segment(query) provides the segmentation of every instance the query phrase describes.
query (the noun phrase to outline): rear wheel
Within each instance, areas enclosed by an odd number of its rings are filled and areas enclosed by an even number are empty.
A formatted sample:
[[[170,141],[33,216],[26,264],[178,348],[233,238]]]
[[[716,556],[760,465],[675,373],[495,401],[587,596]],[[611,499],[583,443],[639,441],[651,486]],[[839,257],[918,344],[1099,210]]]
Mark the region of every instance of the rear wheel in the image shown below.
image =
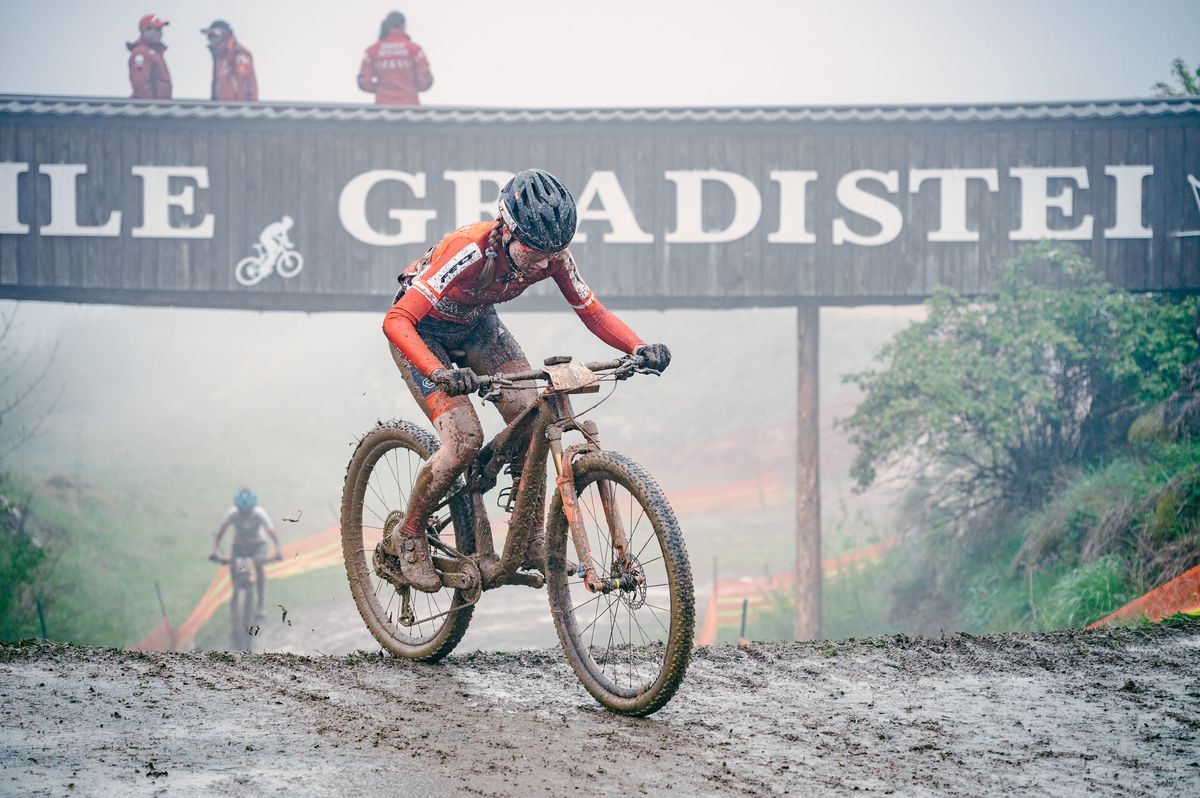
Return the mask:
[[[560,494],[553,495],[547,527],[547,587],[552,614],[564,652],[582,684],[601,703],[618,714],[647,716],[664,706],[680,686],[689,662],[694,632],[694,594],[689,562],[680,529],[665,496],[648,473],[629,459],[610,451],[582,455],[573,466],[580,510],[598,575],[603,579],[623,579],[626,586],[606,594],[589,592],[573,567],[576,557]],[[600,484],[606,481],[613,488],[609,510],[620,517],[629,545],[624,559],[615,553],[606,512],[600,497]]]
[[[449,654],[465,634],[473,611],[463,591],[446,588],[432,595],[403,587],[409,593],[413,614],[419,622],[406,627],[400,623],[403,592],[376,572],[372,562],[384,534],[400,524],[420,466],[440,447],[436,437],[416,425],[400,420],[378,426],[361,439],[349,464],[344,485],[341,513],[341,530],[344,561],[353,598],[368,629],[383,648],[400,657],[433,662]],[[438,536],[464,554],[474,554],[474,537],[469,504],[462,497],[450,504],[451,522]],[[423,620],[447,612],[440,617]]]

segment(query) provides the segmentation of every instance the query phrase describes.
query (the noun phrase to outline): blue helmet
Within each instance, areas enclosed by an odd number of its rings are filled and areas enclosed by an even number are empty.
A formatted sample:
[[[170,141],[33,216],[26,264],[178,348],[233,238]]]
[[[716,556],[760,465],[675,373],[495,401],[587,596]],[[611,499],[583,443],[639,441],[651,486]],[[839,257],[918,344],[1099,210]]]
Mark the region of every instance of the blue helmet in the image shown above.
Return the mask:
[[[257,503],[257,498],[255,493],[248,488],[242,488],[234,495],[234,505],[240,510],[246,511],[254,508]]]

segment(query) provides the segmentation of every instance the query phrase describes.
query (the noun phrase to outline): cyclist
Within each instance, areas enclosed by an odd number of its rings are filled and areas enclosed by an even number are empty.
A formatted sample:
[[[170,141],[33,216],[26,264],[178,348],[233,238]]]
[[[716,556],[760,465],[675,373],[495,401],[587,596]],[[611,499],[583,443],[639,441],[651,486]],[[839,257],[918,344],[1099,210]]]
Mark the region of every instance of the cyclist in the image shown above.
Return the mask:
[[[282,559],[280,542],[275,529],[266,511],[257,505],[257,495],[248,488],[242,488],[234,496],[234,506],[229,509],[215,534],[210,559],[218,559],[222,537],[231,525],[234,529],[229,568],[231,579],[237,579],[234,570],[237,558],[251,558],[256,568],[257,614],[262,619],[265,591],[265,580],[264,573],[267,545],[265,531],[274,545],[274,560]],[[235,626],[238,621],[236,616],[233,620]],[[235,609],[231,601],[231,611]]]
[[[264,268],[273,265],[280,254],[295,247],[290,240],[288,233],[294,223],[290,215],[284,215],[280,221],[267,225],[260,234],[258,245],[260,252],[261,262]]]
[[[382,325],[394,359],[410,391],[439,434],[442,446],[419,471],[407,504],[403,523],[384,544],[387,551],[400,559],[402,578],[420,591],[435,592],[442,587],[424,535],[429,512],[457,476],[470,464],[483,443],[482,428],[467,394],[479,387],[475,369],[486,374],[526,371],[531,367],[517,342],[497,316],[494,304],[514,299],[534,283],[551,278],[587,328],[607,344],[627,353],[643,355],[646,366],[661,372],[670,362],[670,350],[663,344],[645,344],[629,327],[603,306],[583,280],[568,247],[576,228],[576,206],[564,183],[542,169],[529,169],[516,174],[501,190],[497,219],[468,225],[450,233],[398,277],[402,286]],[[518,385],[501,391],[497,407],[507,424],[536,401],[535,393]],[[524,568],[538,567],[545,546],[541,523],[531,532]],[[456,348],[465,351],[468,368],[456,368],[448,353]],[[518,481],[521,462],[513,461],[513,479]]]

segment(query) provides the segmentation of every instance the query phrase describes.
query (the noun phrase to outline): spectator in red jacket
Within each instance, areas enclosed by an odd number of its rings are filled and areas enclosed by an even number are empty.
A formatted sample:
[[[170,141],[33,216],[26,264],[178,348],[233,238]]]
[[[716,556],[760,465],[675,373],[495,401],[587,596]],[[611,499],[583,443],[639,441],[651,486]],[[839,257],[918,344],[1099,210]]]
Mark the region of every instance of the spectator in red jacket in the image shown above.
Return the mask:
[[[422,48],[410,39],[405,30],[405,16],[397,11],[392,11],[382,22],[379,39],[365,51],[358,77],[358,85],[363,91],[375,93],[375,103],[381,105],[419,105],[418,93],[429,89],[433,81],[429,65]]]
[[[152,14],[146,14],[139,21],[140,38],[126,44],[130,51],[129,72],[132,89],[131,97],[135,99],[172,99],[172,85],[170,75],[163,56],[166,46],[161,43],[163,27],[169,23]]]
[[[238,42],[229,23],[223,20],[216,20],[201,32],[208,37],[208,45],[214,61],[211,99],[226,102],[252,102],[258,100],[258,87],[251,53]]]

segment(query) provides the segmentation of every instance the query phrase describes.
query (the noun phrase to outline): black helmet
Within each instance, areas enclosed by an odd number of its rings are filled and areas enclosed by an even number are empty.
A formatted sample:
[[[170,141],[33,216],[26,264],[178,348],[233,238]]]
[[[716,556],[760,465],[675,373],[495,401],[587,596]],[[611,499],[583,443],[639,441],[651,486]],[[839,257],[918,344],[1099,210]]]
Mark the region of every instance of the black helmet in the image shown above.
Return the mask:
[[[540,169],[527,169],[516,174],[502,189],[499,200],[499,211],[502,218],[519,241],[526,246],[539,252],[555,252],[567,248],[575,233],[577,220],[575,202],[565,185],[550,173]]]

